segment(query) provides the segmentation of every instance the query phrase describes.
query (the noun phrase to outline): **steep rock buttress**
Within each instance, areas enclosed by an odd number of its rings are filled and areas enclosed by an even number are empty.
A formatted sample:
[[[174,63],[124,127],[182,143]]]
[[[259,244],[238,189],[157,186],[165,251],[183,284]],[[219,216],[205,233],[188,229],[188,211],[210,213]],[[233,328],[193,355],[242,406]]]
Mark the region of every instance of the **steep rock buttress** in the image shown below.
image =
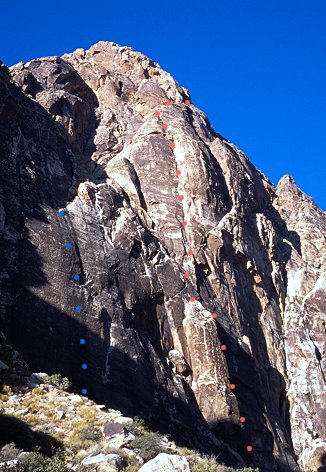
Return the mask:
[[[129,415],[143,416],[151,424],[200,449],[215,452],[231,464],[254,463],[263,471],[313,471],[321,467],[325,448],[325,420],[322,409],[325,381],[325,245],[325,214],[285,176],[276,189],[236,147],[213,130],[204,114],[190,103],[189,92],[151,60],[132,49],[101,41],[87,51],[80,49],[60,57],[47,57],[0,70],[1,170],[0,177],[1,325],[12,345],[21,352],[33,371],[61,372],[92,397]]]

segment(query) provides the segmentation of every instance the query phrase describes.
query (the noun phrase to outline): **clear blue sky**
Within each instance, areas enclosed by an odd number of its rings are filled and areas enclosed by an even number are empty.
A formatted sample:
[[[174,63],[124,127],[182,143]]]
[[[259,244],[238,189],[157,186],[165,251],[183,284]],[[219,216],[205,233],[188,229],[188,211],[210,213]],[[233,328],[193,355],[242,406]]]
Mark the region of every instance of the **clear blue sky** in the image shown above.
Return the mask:
[[[204,0],[196,2],[192,0],[143,0],[79,0],[33,1],[29,3],[17,0],[2,3],[0,38],[0,58],[8,65],[46,55],[59,55],[81,47],[86,48],[100,40],[106,40],[133,47],[147,55],[171,73],[184,86],[190,90],[194,104],[206,112],[215,129],[242,149],[257,167],[265,173],[275,185],[283,174],[291,174],[303,190],[310,195],[325,210],[326,200],[324,191],[326,118],[326,0]]]

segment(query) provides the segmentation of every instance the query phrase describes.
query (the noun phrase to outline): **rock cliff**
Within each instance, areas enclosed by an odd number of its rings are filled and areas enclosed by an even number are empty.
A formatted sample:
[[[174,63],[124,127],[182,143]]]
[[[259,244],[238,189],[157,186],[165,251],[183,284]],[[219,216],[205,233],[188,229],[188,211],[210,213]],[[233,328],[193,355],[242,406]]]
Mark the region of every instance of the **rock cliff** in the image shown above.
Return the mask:
[[[32,371],[60,372],[72,381],[76,389],[128,416],[139,416],[185,445],[219,455],[226,463],[236,465],[253,464],[263,471],[321,471],[325,460],[325,228],[325,214],[296,185],[292,178],[285,175],[276,188],[239,149],[212,129],[205,114],[191,104],[189,92],[151,60],[132,49],[101,41],[87,51],[80,49],[60,57],[48,57],[0,69],[0,251],[1,327],[13,347],[21,352]]]

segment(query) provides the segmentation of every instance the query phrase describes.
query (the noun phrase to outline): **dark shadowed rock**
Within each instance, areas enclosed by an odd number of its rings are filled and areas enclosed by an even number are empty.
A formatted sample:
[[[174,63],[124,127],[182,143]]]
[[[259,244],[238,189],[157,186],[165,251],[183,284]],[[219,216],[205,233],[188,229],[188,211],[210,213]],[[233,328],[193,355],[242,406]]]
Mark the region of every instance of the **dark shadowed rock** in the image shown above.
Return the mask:
[[[124,431],[122,424],[113,422],[108,422],[106,423],[105,423],[103,428],[103,432],[106,437],[110,437],[114,435],[123,433]]]

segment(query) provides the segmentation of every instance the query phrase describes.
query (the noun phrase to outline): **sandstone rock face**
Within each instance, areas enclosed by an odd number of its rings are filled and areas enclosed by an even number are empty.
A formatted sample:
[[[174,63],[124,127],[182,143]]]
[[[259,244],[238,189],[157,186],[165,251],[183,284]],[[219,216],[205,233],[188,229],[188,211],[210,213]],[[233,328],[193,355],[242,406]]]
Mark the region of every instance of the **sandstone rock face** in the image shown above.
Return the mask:
[[[325,308],[326,293],[325,272],[326,266],[325,215],[313,202],[313,201],[299,190],[291,177],[286,176],[278,183],[276,205],[289,230],[301,242],[296,247],[292,245],[291,256],[287,264],[287,295],[284,313],[284,344],[286,357],[287,375],[287,393],[290,405],[290,416],[293,444],[299,456],[299,463],[303,470],[318,470],[321,456],[325,458],[326,440],[325,379],[326,373],[325,340],[326,327]]]
[[[288,177],[283,178],[276,189],[236,147],[212,129],[205,115],[190,103],[189,92],[152,61],[132,49],[101,41],[86,51],[81,49],[61,57],[47,57],[0,70],[0,124],[1,170],[0,175],[1,325],[12,345],[21,352],[33,371],[59,372],[71,379],[76,388],[128,416],[141,416],[157,428],[194,447],[218,454],[222,462],[236,465],[253,464],[263,471],[314,471],[323,466],[326,423],[322,407],[325,402],[325,215]]]

